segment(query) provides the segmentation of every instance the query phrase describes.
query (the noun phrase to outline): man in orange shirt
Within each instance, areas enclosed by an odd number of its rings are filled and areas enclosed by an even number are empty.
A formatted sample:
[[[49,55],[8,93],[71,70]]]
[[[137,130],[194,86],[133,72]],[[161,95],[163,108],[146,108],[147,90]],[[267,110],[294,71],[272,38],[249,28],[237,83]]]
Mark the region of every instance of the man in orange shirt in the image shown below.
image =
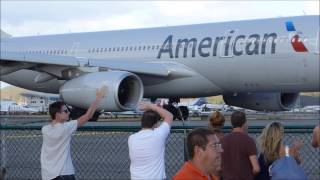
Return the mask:
[[[187,145],[189,157],[190,161],[186,162],[173,178],[173,180],[218,180],[218,172],[221,168],[221,154],[223,151],[221,147],[219,140],[215,134],[211,130],[202,128],[198,128],[189,133],[187,140]],[[214,172],[214,174],[211,173]]]

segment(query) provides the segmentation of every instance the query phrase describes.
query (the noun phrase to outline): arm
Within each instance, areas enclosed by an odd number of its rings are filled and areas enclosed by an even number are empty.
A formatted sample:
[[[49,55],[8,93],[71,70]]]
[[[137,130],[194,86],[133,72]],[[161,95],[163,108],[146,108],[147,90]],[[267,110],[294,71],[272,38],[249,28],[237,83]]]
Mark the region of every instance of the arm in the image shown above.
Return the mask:
[[[162,119],[170,125],[172,124],[173,120],[173,115],[168,111],[162,108],[157,106],[157,105],[151,103],[141,102],[140,101],[139,108],[139,109],[144,110],[152,110],[158,113]]]
[[[320,147],[320,141],[319,143],[320,139],[320,125],[318,125],[318,126],[314,128],[313,132],[312,141],[312,146],[315,148]]]
[[[94,100],[91,105],[85,114],[81,116],[78,120],[78,127],[79,127],[85,124],[94,114],[97,108],[97,107],[102,99],[103,99],[107,91],[107,87],[105,86],[103,86],[103,87],[98,90],[97,89],[96,96],[95,102]]]
[[[292,146],[293,156],[296,160],[299,165],[301,162],[300,156],[299,153],[300,150],[303,145],[303,141],[299,139],[297,140],[295,140]]]
[[[250,156],[249,157],[250,161],[253,169],[252,170],[253,174],[255,175],[259,173],[260,171],[260,167],[258,162],[257,157],[256,155],[252,155]]]

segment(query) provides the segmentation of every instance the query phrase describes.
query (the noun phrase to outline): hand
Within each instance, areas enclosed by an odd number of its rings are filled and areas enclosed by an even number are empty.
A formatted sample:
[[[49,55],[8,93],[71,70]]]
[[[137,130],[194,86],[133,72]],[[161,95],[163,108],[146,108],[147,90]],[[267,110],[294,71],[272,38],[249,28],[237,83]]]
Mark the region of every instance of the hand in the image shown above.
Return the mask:
[[[303,145],[303,141],[300,139],[296,140],[293,142],[293,148],[297,149],[298,151]]]
[[[98,100],[102,100],[105,96],[108,90],[107,86],[103,86],[99,89],[97,89],[96,94],[96,99]]]
[[[148,102],[139,102],[138,109],[142,111],[146,111],[147,110],[152,109],[153,104]]]

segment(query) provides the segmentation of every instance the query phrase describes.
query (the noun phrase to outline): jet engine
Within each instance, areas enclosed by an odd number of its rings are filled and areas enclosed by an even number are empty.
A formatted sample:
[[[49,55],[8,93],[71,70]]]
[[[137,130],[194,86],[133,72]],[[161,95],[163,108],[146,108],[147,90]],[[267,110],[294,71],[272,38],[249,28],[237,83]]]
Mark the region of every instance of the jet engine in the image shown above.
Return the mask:
[[[261,111],[285,111],[289,110],[294,106],[299,95],[299,93],[239,93],[235,94],[229,94],[223,95],[223,98],[226,104],[254,110]]]
[[[137,104],[141,99],[143,95],[143,86],[142,82],[139,77],[129,72],[121,71],[108,71],[104,72],[99,72],[89,73],[65,82],[60,89],[60,93],[61,99],[68,104],[76,107],[81,108],[88,109],[91,104],[94,100],[96,96],[96,91],[103,86],[107,86],[107,91],[106,95],[99,105],[97,110],[114,111],[124,111],[136,109]]]

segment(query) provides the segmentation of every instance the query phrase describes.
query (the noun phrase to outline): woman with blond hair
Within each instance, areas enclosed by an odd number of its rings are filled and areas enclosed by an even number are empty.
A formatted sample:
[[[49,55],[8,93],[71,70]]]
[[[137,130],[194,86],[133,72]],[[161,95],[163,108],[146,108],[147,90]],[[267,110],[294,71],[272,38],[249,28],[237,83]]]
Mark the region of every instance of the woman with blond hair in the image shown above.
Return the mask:
[[[224,135],[222,131],[220,130],[223,128],[225,121],[225,119],[222,113],[218,111],[216,111],[212,113],[209,117],[209,123],[208,125],[209,129],[213,130],[217,137],[218,137],[220,141],[220,143]]]
[[[260,171],[255,178],[255,179],[264,180],[269,180],[271,179],[269,175],[269,167],[275,160],[280,159],[280,158],[285,156],[285,146],[282,142],[284,135],[284,129],[282,124],[278,122],[272,122],[272,123],[266,126],[263,130],[261,134],[258,138],[258,143],[260,147],[261,152],[258,159],[260,167]],[[289,150],[289,155],[294,157],[298,163],[300,163],[299,152],[299,150],[303,144],[302,141],[295,141],[292,146]]]

